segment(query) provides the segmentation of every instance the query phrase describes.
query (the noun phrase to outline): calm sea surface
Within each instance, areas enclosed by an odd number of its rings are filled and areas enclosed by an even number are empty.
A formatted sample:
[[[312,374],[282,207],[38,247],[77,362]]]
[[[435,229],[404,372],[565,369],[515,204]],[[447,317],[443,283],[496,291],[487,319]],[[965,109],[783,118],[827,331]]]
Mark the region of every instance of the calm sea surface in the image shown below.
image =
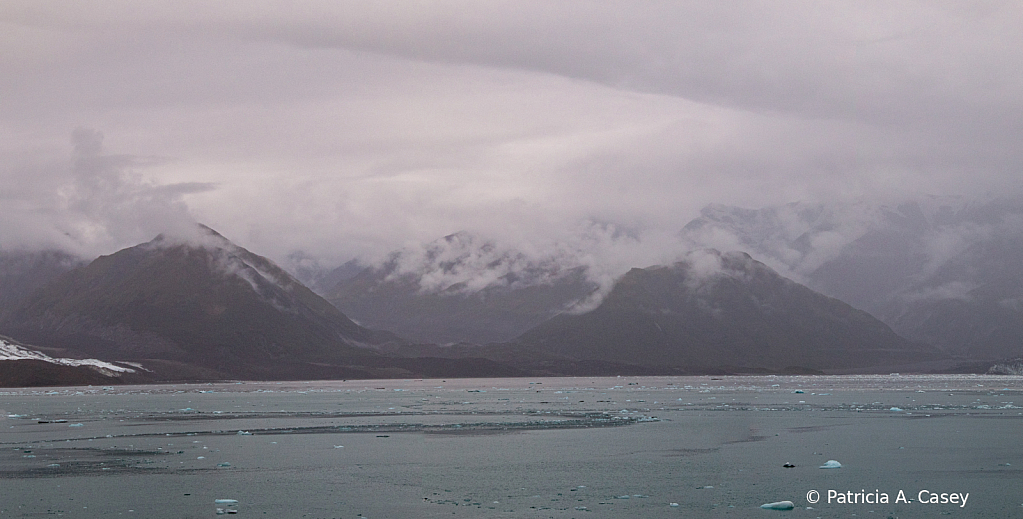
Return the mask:
[[[661,377],[403,380],[212,384],[0,390],[0,517],[107,517],[176,518],[227,515],[290,518],[522,517],[527,518],[711,517],[1023,517],[1023,378],[1004,376],[887,376]],[[791,511],[762,510],[761,504],[788,500],[795,506]],[[839,461],[841,469],[818,468],[830,460]]]

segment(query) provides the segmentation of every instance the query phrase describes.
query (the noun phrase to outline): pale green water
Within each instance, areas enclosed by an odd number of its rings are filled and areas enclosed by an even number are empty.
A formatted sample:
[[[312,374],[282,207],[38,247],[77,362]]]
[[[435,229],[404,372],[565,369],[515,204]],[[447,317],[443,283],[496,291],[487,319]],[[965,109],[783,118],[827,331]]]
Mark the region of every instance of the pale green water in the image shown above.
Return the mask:
[[[216,517],[215,498],[237,499],[236,516],[382,518],[423,517],[807,517],[1023,517],[1023,379],[1016,377],[936,376],[832,377],[655,377],[260,383],[0,391],[0,517]],[[889,504],[827,502],[827,490],[888,494]],[[969,493],[966,505],[917,503],[920,489],[939,493]],[[760,510],[759,504],[790,499],[797,507],[791,511]],[[842,462],[841,470],[816,468],[831,458]],[[807,503],[809,490],[821,492],[822,502]],[[912,503],[895,503],[899,489]]]

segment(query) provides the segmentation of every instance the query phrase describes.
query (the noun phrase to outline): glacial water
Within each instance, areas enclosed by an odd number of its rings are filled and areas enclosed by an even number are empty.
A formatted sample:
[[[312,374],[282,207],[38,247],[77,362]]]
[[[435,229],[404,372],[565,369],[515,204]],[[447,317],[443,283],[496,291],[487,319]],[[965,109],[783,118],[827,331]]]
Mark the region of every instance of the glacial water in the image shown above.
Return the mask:
[[[108,517],[173,518],[218,516],[300,518],[536,517],[541,518],[696,517],[1023,517],[1023,378],[1008,376],[887,376],[639,377],[339,381],[14,389],[0,390],[0,517]]]

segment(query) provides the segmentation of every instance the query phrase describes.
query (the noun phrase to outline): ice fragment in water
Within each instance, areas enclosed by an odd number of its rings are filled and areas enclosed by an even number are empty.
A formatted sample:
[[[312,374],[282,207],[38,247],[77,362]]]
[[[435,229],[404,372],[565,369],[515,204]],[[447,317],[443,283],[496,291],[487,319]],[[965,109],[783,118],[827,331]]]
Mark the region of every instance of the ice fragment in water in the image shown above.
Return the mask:
[[[775,510],[790,510],[794,509],[794,503],[790,501],[778,501],[780,502],[767,503],[759,506],[764,509]]]
[[[77,423],[73,424],[69,424],[69,427],[81,427],[84,425],[81,423]]]
[[[247,431],[239,430],[237,433],[237,435],[252,435],[252,433]]]
[[[238,501],[234,499],[216,499],[214,504],[225,505],[235,505],[239,502]]]
[[[824,469],[837,469],[842,467],[841,463],[835,460],[828,460],[825,464],[820,466],[819,468]]]
[[[901,408],[897,407],[892,407],[891,406],[890,411],[904,411]]]

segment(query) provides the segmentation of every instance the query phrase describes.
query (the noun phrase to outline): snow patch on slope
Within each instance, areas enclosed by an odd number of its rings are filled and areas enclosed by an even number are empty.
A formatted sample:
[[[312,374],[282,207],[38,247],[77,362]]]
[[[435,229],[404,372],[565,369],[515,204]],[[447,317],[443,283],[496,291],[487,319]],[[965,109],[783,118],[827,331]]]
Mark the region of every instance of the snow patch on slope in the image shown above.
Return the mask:
[[[92,368],[105,374],[117,376],[122,373],[135,373],[133,369],[94,359],[84,359],[54,358],[39,352],[16,345],[0,339],[0,361],[33,360],[39,360],[60,365],[79,367],[84,366]]]

